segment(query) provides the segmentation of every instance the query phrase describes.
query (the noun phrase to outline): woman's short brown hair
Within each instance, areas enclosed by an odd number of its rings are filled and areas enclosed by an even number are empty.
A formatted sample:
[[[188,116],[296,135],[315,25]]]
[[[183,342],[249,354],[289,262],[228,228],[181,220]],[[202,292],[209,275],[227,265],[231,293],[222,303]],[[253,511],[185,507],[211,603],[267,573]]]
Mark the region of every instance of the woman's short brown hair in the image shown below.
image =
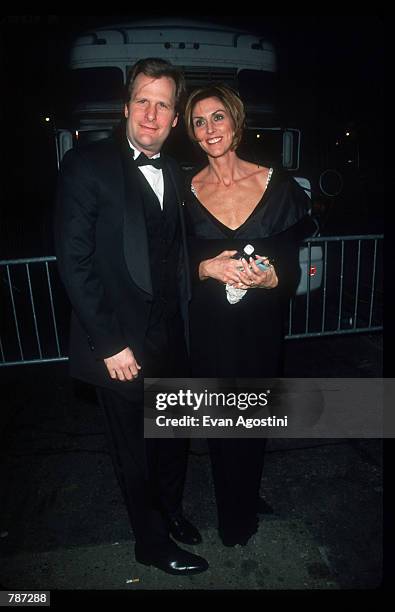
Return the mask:
[[[219,99],[229,113],[234,125],[234,135],[232,145],[232,150],[236,149],[241,140],[245,122],[245,111],[243,102],[238,95],[232,88],[225,84],[212,84],[205,87],[195,90],[189,97],[187,101],[184,116],[187,133],[192,141],[197,142],[194,131],[193,120],[193,110],[196,104],[202,100],[208,98],[215,97]]]

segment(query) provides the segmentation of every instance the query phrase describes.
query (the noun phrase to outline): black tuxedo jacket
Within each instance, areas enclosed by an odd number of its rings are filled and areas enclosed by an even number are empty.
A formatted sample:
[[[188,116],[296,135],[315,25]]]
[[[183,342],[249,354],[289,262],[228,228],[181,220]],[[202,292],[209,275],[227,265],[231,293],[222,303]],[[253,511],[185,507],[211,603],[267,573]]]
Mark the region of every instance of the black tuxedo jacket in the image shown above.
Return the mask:
[[[110,138],[96,142],[84,148],[70,151],[65,155],[60,173],[55,218],[55,247],[59,271],[72,305],[70,341],[70,367],[72,376],[98,386],[108,387],[127,395],[133,384],[111,380],[103,360],[129,346],[133,351],[138,362],[141,364],[143,345],[153,299],[147,236],[139,176],[140,171],[135,163],[125,134],[118,133]],[[165,189],[171,180],[177,194],[181,226],[182,242],[179,265],[177,270],[180,306],[186,322],[190,288],[183,214],[180,197],[181,176],[178,166],[171,158],[162,156]]]

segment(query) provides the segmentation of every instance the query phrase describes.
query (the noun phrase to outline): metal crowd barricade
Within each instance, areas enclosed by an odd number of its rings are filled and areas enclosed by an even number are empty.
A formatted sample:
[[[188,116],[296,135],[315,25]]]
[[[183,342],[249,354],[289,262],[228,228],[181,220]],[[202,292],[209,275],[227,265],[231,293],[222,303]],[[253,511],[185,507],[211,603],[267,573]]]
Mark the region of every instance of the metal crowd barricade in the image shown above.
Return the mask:
[[[289,305],[286,340],[378,331],[383,330],[383,280],[382,275],[383,235],[358,235],[360,236],[317,237],[306,240],[304,244],[307,249],[302,264],[302,273],[306,274],[305,292],[292,298]],[[27,259],[0,260],[0,366],[7,366],[67,361],[67,340],[70,306],[57,272],[56,257],[39,257]],[[322,246],[322,260],[317,260],[317,244]],[[321,275],[318,289],[316,279],[311,280],[315,274]],[[312,251],[314,247],[314,259],[312,267]]]
[[[62,348],[66,345],[66,337],[68,326],[69,306],[57,273],[55,256],[5,260],[0,261],[0,366],[7,366],[65,361],[69,359]]]
[[[315,237],[303,241],[308,248],[307,267],[307,292],[303,295],[292,298],[289,305],[286,339],[299,339],[309,337],[321,337],[357,333],[382,331],[383,324],[383,234],[365,235]],[[322,261],[311,266],[311,255],[313,246],[322,245]],[[319,288],[312,291],[310,287],[310,274],[322,274],[322,278]]]

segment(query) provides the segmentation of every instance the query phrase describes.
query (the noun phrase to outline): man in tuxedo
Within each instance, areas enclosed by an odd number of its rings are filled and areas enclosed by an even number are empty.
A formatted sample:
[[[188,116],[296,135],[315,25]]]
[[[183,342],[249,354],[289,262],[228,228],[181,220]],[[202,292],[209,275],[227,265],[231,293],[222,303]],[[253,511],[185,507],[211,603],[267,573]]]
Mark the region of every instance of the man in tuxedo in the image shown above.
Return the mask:
[[[70,341],[70,363],[72,376],[94,385],[103,412],[107,439],[116,475],[122,491],[135,537],[135,555],[138,562],[178,575],[202,572],[208,568],[206,560],[177,546],[174,539],[187,544],[197,544],[202,540],[199,532],[183,515],[182,496],[187,463],[188,441],[183,439],[143,439],[143,377],[182,377],[188,375],[185,330],[187,303],[190,295],[185,236],[178,186],[180,178],[178,165],[170,158],[160,155],[161,147],[176,124],[185,88],[183,74],[169,62],[156,58],[148,58],[137,62],[131,69],[127,80],[123,123],[113,136],[67,153],[64,158],[60,175],[55,222],[55,239],[59,270],[73,308]]]

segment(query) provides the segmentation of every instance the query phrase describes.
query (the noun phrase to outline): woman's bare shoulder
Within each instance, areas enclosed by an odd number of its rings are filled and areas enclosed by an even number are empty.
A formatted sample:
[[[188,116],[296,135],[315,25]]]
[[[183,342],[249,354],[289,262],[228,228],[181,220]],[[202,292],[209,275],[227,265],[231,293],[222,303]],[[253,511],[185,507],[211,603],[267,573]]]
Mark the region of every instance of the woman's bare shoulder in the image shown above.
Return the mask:
[[[207,181],[209,166],[207,166],[204,168],[195,175],[192,178],[192,185],[196,187],[200,185],[201,185]]]
[[[268,167],[254,163],[248,161],[242,160],[244,171],[249,175],[255,175],[253,174],[260,175],[258,174],[264,175],[268,173],[270,169]]]
[[[243,178],[248,180],[257,181],[263,188],[266,183],[269,174],[270,168],[265,166],[243,160],[242,161],[242,168]]]

